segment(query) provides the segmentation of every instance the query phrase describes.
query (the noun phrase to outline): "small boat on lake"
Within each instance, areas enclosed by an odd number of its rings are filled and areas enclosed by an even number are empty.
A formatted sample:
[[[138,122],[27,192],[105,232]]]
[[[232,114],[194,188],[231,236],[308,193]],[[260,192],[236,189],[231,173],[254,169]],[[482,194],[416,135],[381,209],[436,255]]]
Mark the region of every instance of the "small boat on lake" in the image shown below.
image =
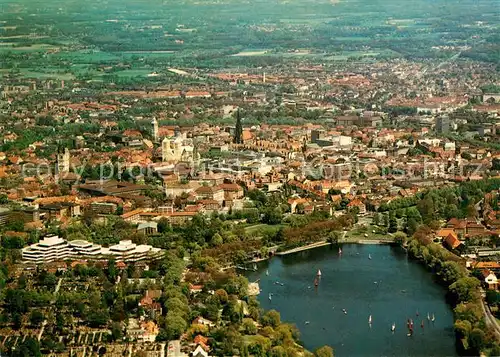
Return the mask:
[[[321,277],[322,273],[321,274],[321,270],[318,269],[317,276],[320,277]]]
[[[371,254],[369,254],[368,259],[372,260],[370,259],[372,259]]]
[[[319,282],[318,278],[315,278],[314,282],[314,286],[317,287],[318,287],[319,283]]]
[[[342,250],[343,249],[339,248],[338,253],[340,255],[342,255]]]
[[[368,321],[371,326],[372,323],[372,315],[370,315]]]
[[[269,300],[270,302],[272,299],[272,295],[270,292],[268,296]]]
[[[269,272],[270,271],[266,270],[266,276],[269,276]]]
[[[343,313],[346,314],[347,314],[347,310],[346,309],[342,309]]]
[[[391,331],[394,332],[396,327],[395,323],[393,323],[391,327]]]
[[[427,320],[430,321],[431,319],[429,313],[427,315]]]
[[[421,328],[424,328],[424,320],[422,320],[421,323]]]
[[[432,314],[431,321],[434,322],[435,320],[435,316],[436,315]]]

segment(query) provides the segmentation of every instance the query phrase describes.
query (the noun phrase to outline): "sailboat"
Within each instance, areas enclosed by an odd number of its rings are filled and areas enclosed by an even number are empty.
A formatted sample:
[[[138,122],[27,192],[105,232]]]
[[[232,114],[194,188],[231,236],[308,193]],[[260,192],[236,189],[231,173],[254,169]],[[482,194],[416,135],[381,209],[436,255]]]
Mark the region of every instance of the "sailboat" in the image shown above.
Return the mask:
[[[321,274],[321,270],[318,269],[317,276],[320,277],[321,277],[322,273]]]
[[[391,331],[394,332],[396,327],[395,323],[393,323],[391,327]]]
[[[369,315],[369,317],[368,321],[371,326],[372,323],[372,315]]]
[[[347,310],[345,309],[342,310],[344,314],[347,314]]]
[[[427,319],[429,322],[431,318],[430,317],[429,312],[427,315]]]
[[[268,297],[269,299],[270,302],[272,299],[272,295],[270,292]]]
[[[270,271],[266,270],[266,276],[269,276],[269,272]]]
[[[341,255],[342,255],[342,251],[340,247],[339,246],[338,254]]]
[[[368,257],[371,261],[372,258],[370,253]]]
[[[431,321],[434,322],[435,320],[435,316],[433,313],[432,316]]]

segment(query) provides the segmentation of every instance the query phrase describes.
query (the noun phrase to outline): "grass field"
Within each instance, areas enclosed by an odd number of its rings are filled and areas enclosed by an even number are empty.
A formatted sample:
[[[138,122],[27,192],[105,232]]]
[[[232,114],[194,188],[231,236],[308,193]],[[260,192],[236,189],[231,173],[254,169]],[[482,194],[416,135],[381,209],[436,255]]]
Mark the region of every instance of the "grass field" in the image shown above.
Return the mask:
[[[287,226],[282,224],[278,225],[258,224],[254,225],[252,225],[245,227],[245,231],[248,235],[261,237],[265,235],[272,234],[276,233],[280,228],[286,227]]]

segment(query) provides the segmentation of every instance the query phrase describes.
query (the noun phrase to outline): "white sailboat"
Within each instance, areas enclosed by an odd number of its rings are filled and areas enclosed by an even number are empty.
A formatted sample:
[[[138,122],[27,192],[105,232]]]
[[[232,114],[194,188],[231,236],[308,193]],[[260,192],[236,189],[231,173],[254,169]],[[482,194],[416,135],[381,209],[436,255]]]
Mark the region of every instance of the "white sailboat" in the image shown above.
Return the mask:
[[[430,316],[428,312],[427,316],[427,320],[430,321]]]
[[[268,297],[269,299],[270,302],[272,299],[272,295],[270,292]]]
[[[393,323],[391,327],[391,331],[394,332],[396,327],[395,323]]]
[[[317,275],[319,277],[322,275],[321,270],[318,270]]]
[[[270,271],[266,270],[266,276],[269,276],[269,272]]]
[[[368,257],[371,261],[372,258],[370,253]]]
[[[435,320],[435,316],[433,313],[432,316],[431,321],[434,322]]]
[[[369,317],[368,321],[371,326],[372,323],[372,315],[369,315]]]
[[[342,255],[342,251],[340,247],[339,246],[338,254],[341,255]]]

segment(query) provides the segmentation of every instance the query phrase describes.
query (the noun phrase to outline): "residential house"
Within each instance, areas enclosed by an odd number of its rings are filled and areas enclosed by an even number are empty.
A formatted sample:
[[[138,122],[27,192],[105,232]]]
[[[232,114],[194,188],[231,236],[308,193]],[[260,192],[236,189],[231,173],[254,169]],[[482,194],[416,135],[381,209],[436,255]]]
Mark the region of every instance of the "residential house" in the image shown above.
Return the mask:
[[[197,213],[198,212],[172,212],[170,213],[166,213],[165,216],[169,221],[169,223],[173,226],[180,226],[184,225],[192,219]]]
[[[157,317],[162,315],[162,308],[160,303],[155,300],[160,298],[162,294],[162,290],[156,290],[148,289],[138,305],[143,308],[148,316],[152,319],[155,320]]]
[[[156,341],[156,337],[159,333],[159,328],[155,322],[151,321],[144,321],[140,322],[136,319],[129,319],[128,323],[127,332],[128,337],[132,340],[135,340],[139,342],[148,342],[152,343]]]
[[[233,200],[242,198],[244,196],[244,192],[243,188],[239,185],[235,183],[225,183],[218,186],[224,191],[224,196],[225,200]]]
[[[214,187],[206,186],[202,186],[195,190],[195,193],[197,200],[205,200],[205,199],[218,201],[219,202],[223,202],[225,197],[225,191],[219,186]]]
[[[447,228],[452,228],[459,237],[464,237],[466,233],[466,227],[467,223],[465,219],[451,218],[447,223]]]
[[[196,318],[192,321],[192,324],[204,325],[210,327],[214,327],[215,325],[213,322],[207,319],[200,316]]]
[[[350,202],[347,206],[348,209],[358,208],[360,216],[366,214],[366,208],[365,204],[358,199],[354,199],[354,200]]]
[[[442,228],[444,229],[440,229],[436,234],[436,237],[441,241],[443,241],[447,236],[451,234],[455,236],[458,240],[458,236],[454,229],[450,228]]]
[[[462,244],[462,242],[457,238],[456,234],[451,233],[445,238],[444,242],[446,245],[450,250],[454,250],[461,246]]]
[[[470,236],[481,235],[486,233],[486,227],[482,224],[475,221],[467,221],[466,226],[466,235]]]
[[[488,289],[493,290],[497,290],[498,286],[498,280],[495,274],[491,270],[487,269],[481,271],[482,275],[484,279],[484,283],[487,285]]]
[[[202,346],[203,345],[198,345],[192,354],[192,357],[209,357],[209,355],[207,351],[206,352]]]

